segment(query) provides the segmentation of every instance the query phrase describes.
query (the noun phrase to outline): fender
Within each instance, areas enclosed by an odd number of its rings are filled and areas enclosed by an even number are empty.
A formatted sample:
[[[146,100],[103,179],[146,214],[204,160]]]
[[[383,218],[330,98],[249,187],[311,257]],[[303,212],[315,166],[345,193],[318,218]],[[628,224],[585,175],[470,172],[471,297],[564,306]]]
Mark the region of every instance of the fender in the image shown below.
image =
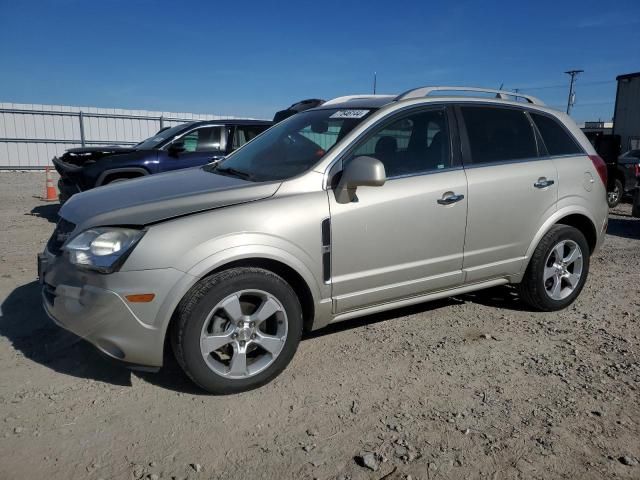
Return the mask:
[[[162,331],[162,336],[165,337],[173,313],[182,299],[193,286],[201,279],[217,269],[235,261],[253,259],[265,259],[277,261],[287,266],[298,273],[306,283],[312,296],[316,309],[313,328],[316,329],[329,323],[331,316],[331,304],[330,291],[323,294],[322,290],[310,268],[300,260],[283,249],[267,245],[257,244],[247,244],[221,250],[203,259],[191,268],[184,276],[169,292],[159,310],[158,315],[162,320],[159,327]],[[325,290],[329,290],[329,286],[325,286]]]
[[[545,221],[538,230],[526,252],[523,264],[524,267],[518,276],[518,282],[520,280],[526,270],[530,259],[542,238],[559,220],[570,215],[577,214],[587,217],[593,226],[596,232],[598,233],[597,224],[592,214],[585,208],[579,205],[570,205],[562,208],[558,210]]]
[[[197,264],[186,273],[198,279],[202,278],[211,272],[227,264],[240,260],[259,258],[277,261],[287,266],[298,273],[303,279],[309,288],[315,303],[321,300],[323,296],[321,288],[312,272],[311,268],[298,258],[282,248],[261,244],[247,244],[219,251],[212,255],[204,259]]]
[[[97,187],[103,185],[105,178],[109,175],[120,173],[138,173],[142,175],[140,176],[145,176],[150,174],[149,170],[139,167],[128,167],[124,168],[118,168],[106,170],[100,174],[96,182],[95,186]]]

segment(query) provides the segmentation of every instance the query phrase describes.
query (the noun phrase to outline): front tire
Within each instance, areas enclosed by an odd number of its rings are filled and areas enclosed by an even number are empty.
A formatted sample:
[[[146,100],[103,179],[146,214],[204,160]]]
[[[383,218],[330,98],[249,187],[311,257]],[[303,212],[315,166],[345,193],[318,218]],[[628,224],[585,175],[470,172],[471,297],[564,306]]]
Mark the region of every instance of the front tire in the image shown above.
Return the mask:
[[[588,244],[582,232],[573,227],[565,225],[556,225],[547,232],[538,245],[531,259],[519,288],[522,300],[534,309],[544,311],[553,311],[565,308],[577,298],[585,284],[589,268],[590,252]]]
[[[264,269],[243,267],[227,270],[203,279],[187,294],[178,307],[176,322],[172,332],[172,342],[177,360],[185,372],[197,385],[214,394],[229,394],[250,390],[264,385],[280,374],[293,358],[301,337],[303,326],[302,310],[298,298],[290,285],[277,275]]]

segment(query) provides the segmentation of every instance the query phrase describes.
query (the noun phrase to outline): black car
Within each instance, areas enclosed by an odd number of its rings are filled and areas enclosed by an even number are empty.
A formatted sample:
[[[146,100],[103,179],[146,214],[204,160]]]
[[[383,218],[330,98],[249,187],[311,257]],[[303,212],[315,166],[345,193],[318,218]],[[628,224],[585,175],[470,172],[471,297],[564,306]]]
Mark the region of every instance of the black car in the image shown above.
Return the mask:
[[[640,149],[634,149],[626,152],[617,159],[616,169],[610,181],[611,186],[608,192],[608,202],[610,207],[616,206],[622,199],[624,195],[632,195],[637,188],[640,175]]]
[[[73,194],[107,184],[156,173],[203,165],[224,157],[271,126],[274,122],[254,120],[235,120],[212,120],[191,122],[161,130],[155,135],[131,147],[101,146],[69,149],[60,157],[53,158],[54,166],[61,176],[58,183],[60,203],[64,203]]]
[[[326,101],[322,99],[306,99],[295,103],[283,110],[276,112],[273,119],[273,123],[278,123],[283,120],[289,117],[306,110],[317,107],[323,104]]]

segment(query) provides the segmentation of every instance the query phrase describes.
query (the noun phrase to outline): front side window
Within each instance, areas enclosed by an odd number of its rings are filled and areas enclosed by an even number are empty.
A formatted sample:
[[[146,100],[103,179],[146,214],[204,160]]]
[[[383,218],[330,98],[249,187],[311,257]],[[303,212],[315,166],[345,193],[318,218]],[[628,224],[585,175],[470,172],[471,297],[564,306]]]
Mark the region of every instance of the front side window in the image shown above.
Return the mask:
[[[184,142],[184,152],[208,152],[220,150],[222,127],[202,127],[194,130],[188,133],[178,140]]]
[[[534,132],[530,122],[523,110],[491,107],[463,106],[461,110],[467,132],[471,152],[471,160],[473,164],[492,163],[534,158],[538,156]]]
[[[547,149],[548,154],[552,156],[576,154],[582,153],[581,149],[576,142],[564,129],[557,121],[547,116],[534,113],[530,113],[531,117],[542,137],[544,143]]]
[[[180,134],[189,128],[190,124],[180,124],[173,127],[162,130],[152,137],[146,139],[141,142],[134,147],[140,150],[153,149],[157,148],[166,141]]]
[[[387,177],[391,178],[406,175],[412,175],[446,168],[450,166],[450,144],[445,112],[443,109],[435,110],[431,109],[407,114],[393,119],[365,137],[346,161],[359,156],[370,156],[378,159],[384,164]]]
[[[234,176],[253,181],[270,181],[287,179],[305,172],[317,164],[334,145],[356,126],[366,119],[374,109],[321,109],[301,112],[277,124],[258,137],[216,164],[203,167],[205,170],[224,175]]]

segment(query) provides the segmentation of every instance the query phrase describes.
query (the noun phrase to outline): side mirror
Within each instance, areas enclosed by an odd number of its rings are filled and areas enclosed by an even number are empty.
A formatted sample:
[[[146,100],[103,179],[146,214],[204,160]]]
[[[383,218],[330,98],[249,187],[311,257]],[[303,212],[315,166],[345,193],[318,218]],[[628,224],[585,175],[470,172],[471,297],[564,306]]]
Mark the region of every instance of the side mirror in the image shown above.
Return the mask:
[[[185,146],[184,141],[180,140],[177,140],[170,145],[168,150],[171,155],[177,155],[177,154],[185,151]]]
[[[378,187],[384,185],[386,181],[386,174],[384,166],[382,162],[375,158],[367,156],[361,156],[353,159],[345,168],[335,190],[336,200],[339,203],[349,203],[357,199],[355,193],[358,186],[367,186]]]

